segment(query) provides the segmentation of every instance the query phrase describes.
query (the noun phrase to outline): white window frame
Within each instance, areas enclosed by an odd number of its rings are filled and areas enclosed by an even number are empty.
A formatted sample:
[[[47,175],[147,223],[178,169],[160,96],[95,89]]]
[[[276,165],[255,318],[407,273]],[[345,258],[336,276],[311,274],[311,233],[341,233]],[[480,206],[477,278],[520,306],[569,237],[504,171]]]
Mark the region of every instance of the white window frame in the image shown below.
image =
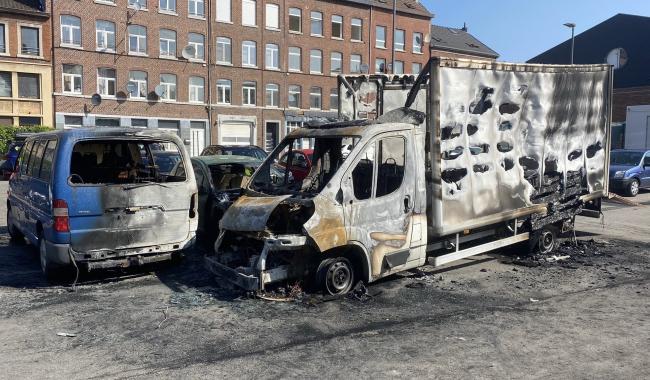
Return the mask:
[[[79,66],[82,70],[82,74],[66,73],[63,67],[68,64],[62,64],[62,92],[68,94],[76,94],[78,95],[83,93],[83,66],[76,64],[69,64],[71,66]],[[72,83],[72,91],[66,91],[65,88],[66,79]],[[78,79],[80,84],[80,90],[75,92],[75,86],[74,84],[76,79]]]
[[[343,73],[343,53],[341,52],[336,51],[332,51],[330,57],[330,72],[332,73],[336,73],[338,74]],[[339,70],[334,70],[335,66],[334,62],[337,61],[338,63]],[[338,55],[337,59],[334,55]]]
[[[135,8],[135,4],[138,3],[140,6],[140,10],[147,10],[147,0],[128,0],[127,5],[127,7],[131,8]],[[109,0],[109,1],[114,3],[114,0]]]
[[[43,38],[42,25],[38,24],[21,23],[17,23],[17,29],[16,27],[17,35],[17,45],[19,49],[17,56],[24,58],[39,59],[43,59]],[[22,54],[22,35],[21,31],[23,27],[30,28],[38,30],[39,50],[38,55],[28,54]]]
[[[280,88],[279,84],[273,83],[268,83],[265,88],[265,105],[266,107],[277,108],[279,107],[280,99]],[[269,99],[268,97],[269,93],[271,93],[271,103],[270,105],[268,101]],[[275,100],[277,100],[277,105],[275,101]]]
[[[404,61],[399,60],[395,60],[394,66],[392,69],[392,73],[395,74],[403,75],[405,73],[404,62]],[[398,65],[401,66],[401,70],[396,70],[396,67],[398,67]]]
[[[228,79],[218,79],[217,82],[217,104],[229,105],[232,101],[232,81]],[[228,93],[228,102],[218,100],[221,98],[225,100],[226,98],[226,90]]]
[[[8,23],[1,21],[0,20],[0,25],[4,26],[3,27],[4,33],[4,41],[2,41],[2,42],[4,46],[4,52],[0,52],[0,56],[7,55],[9,55],[10,48],[9,45],[9,40],[8,31],[9,33]]]
[[[265,51],[265,68],[271,70],[280,70],[280,65],[279,58],[280,54],[279,49],[279,45],[270,43],[266,44]]]
[[[111,21],[107,20],[96,20],[95,24],[96,38],[96,50],[103,52],[115,52],[115,46],[113,48],[108,47],[109,40],[109,36],[113,35],[112,36],[113,41],[115,45],[116,43],[115,34],[116,36],[115,29],[115,23]],[[113,25],[113,30],[111,31],[103,30],[99,30],[97,24],[98,22],[109,23]],[[106,47],[99,47],[99,41],[102,40],[106,43]],[[99,38],[100,34],[103,37]]]
[[[198,76],[190,76],[188,80],[189,94],[188,102],[193,103],[198,103],[200,104],[205,102],[205,78]],[[193,84],[191,79],[201,79],[203,84]],[[199,94],[202,94],[201,99],[199,99]]]
[[[174,30],[164,28],[159,30],[159,56],[162,58],[176,58],[177,50],[177,32]],[[174,33],[174,39],[165,38],[160,34],[164,31],[169,31]],[[167,54],[163,54],[163,49],[160,48],[160,46],[163,42],[166,46]],[[174,48],[173,51],[170,46],[173,42]]]
[[[242,10],[242,26],[257,27],[257,19],[256,14],[257,0],[241,0]],[[252,12],[246,10],[250,7],[252,7]],[[249,18],[252,14],[252,24],[251,19],[247,19],[247,15]]]
[[[194,56],[189,59],[191,60],[201,62],[205,62],[205,37],[204,35],[200,33],[191,32],[189,33],[188,34],[188,44],[189,46],[193,46],[195,50],[195,52]],[[194,35],[201,36],[202,40],[202,42],[194,42],[190,40],[190,35]],[[199,51],[203,51],[203,57],[199,57]]]
[[[381,25],[377,25],[376,27],[375,34],[375,41],[376,39],[375,46],[376,48],[385,49],[386,47],[386,27]],[[380,39],[378,31],[380,29],[384,30],[383,31],[383,39]]]
[[[400,29],[395,29],[394,38],[393,36],[394,49],[397,51],[403,52],[405,51],[406,41],[406,34],[404,30]],[[400,34],[401,33],[402,38],[402,42],[398,42],[398,34]]]
[[[265,25],[266,29],[275,30],[280,30],[280,5],[272,3],[266,3],[265,21]]]
[[[289,55],[288,62],[288,71],[295,72],[302,72],[302,49],[299,47],[294,46],[290,46],[288,49],[288,57]],[[292,54],[294,56],[298,56],[299,67],[298,69],[292,68],[291,67],[291,58]],[[292,49],[297,49],[298,53],[297,55],[294,51],[294,53],[292,53]]]
[[[351,54],[350,57],[350,72],[353,73],[360,73],[361,71],[362,59],[362,55],[360,54]],[[358,57],[358,70],[354,70],[353,67],[353,63],[357,61],[357,60],[353,58]]]
[[[411,74],[419,74],[421,72],[422,68],[422,64],[418,62],[413,62],[412,65]],[[418,71],[416,73],[415,69],[416,65],[418,67]]]
[[[311,11],[310,14],[310,35],[312,36],[319,37],[323,37],[324,32],[323,13],[318,11]],[[319,22],[320,24],[320,33],[314,33],[313,26],[314,26],[314,22]]]
[[[323,106],[322,101],[322,88],[317,86],[312,86],[311,88],[310,86],[309,101],[309,106],[310,110],[321,110]],[[312,104],[312,100],[316,95],[321,106],[317,107],[313,107]],[[319,90],[318,92],[314,92],[314,88]]]
[[[216,0],[216,22],[232,23],[232,0]]]
[[[252,107],[256,106],[256,82],[250,81],[246,81],[242,83],[242,106]]]
[[[344,37],[343,26],[344,20],[343,16],[339,15],[332,15],[331,18],[331,24],[332,38],[335,39],[342,40]],[[333,30],[334,32],[334,28],[333,25],[335,24],[339,24],[340,34],[340,36],[335,36]],[[340,18],[340,21],[335,21],[335,18]]]
[[[330,101],[330,110],[338,110],[338,89],[336,88],[334,88],[330,90],[329,103]],[[337,101],[336,102],[336,106],[334,109],[332,106],[332,98],[335,97]]]
[[[81,23],[81,18],[77,16],[65,14],[60,16],[61,34],[61,46],[81,48],[82,44]],[[68,17],[78,19],[79,25],[71,25],[63,23],[63,19]],[[74,43],[74,35],[76,29],[79,34],[79,43]],[[72,42],[64,42],[67,36]]]
[[[288,89],[288,93],[287,104],[288,108],[299,109],[301,109],[301,93],[302,87],[298,85],[289,85],[287,91]],[[297,106],[295,106],[291,105],[291,101],[290,101],[292,93],[293,94],[297,94],[297,98],[298,102]],[[297,88],[297,90],[294,89]]]
[[[375,73],[379,74],[380,73],[385,73],[386,71],[386,59],[384,58],[376,58],[375,61]],[[381,71],[378,64],[381,63],[385,66],[384,67],[383,71]]]
[[[132,55],[147,56],[147,29],[145,26],[132,24],[128,26],[128,54]],[[133,27],[139,27],[144,29],[144,35],[138,34],[132,34],[131,29]],[[132,40],[133,36],[137,42],[136,47],[138,48],[135,50],[133,50]]]
[[[188,17],[191,18],[205,19],[205,0],[188,0]],[[198,9],[199,9],[199,5],[202,5],[202,9],[203,9],[202,13],[197,13]]]
[[[135,96],[129,93],[129,98],[134,99],[146,99],[148,92],[148,73],[144,71],[140,70],[129,70],[129,81],[136,83],[137,87],[137,95]],[[145,73],[145,79],[136,79],[132,77],[132,72]],[[144,96],[140,96],[140,92],[144,92]]]
[[[351,41],[358,42],[362,42],[363,40],[363,20],[359,18],[352,18],[351,21]],[[354,30],[355,26],[359,28],[359,35],[360,33],[359,39],[355,39],[354,36]]]
[[[104,97],[111,98],[116,97],[117,87],[117,73],[116,69],[108,67],[101,67],[97,69],[97,93]],[[111,94],[102,93],[100,89],[100,84],[103,84],[104,88],[108,90],[110,82],[113,82],[113,89],[115,93]],[[115,77],[104,77],[100,76],[100,70],[105,69],[111,70],[115,73]]]
[[[310,61],[309,66],[310,74],[322,74],[323,72],[323,54],[322,50],[316,49],[311,49],[310,52]],[[319,67],[318,71],[316,71],[312,70],[312,65],[313,59],[318,59],[319,61]],[[319,53],[315,55],[314,54],[314,53]]]
[[[287,31],[288,29],[289,33],[293,33],[302,34],[302,9],[294,7],[290,7],[288,11],[289,15],[289,24],[287,27]],[[299,21],[299,30],[292,30],[291,27],[291,18],[294,17],[298,17]],[[292,14],[292,11],[294,11],[297,10],[299,14]]]
[[[257,52],[256,45],[257,47],[256,41],[244,40],[246,41],[242,41],[242,67],[257,67],[257,55],[256,50]],[[248,58],[248,60],[245,59]]]
[[[216,42],[216,63],[221,64],[232,65],[232,39],[228,37],[222,36],[218,36]],[[219,56],[221,50],[223,50],[225,56],[226,50],[226,46],[230,47],[229,48],[228,60],[221,60]],[[227,44],[226,42],[227,39]]]
[[[178,3],[177,5],[178,0],[158,0],[159,6],[159,13],[164,13],[176,15],[177,9]],[[173,10],[170,6],[170,2],[173,1],[174,3]],[[163,6],[162,2],[166,3],[164,7]]]
[[[412,51],[416,54],[422,54],[423,52],[423,34],[419,32],[413,32]],[[420,44],[417,43],[417,38],[418,36],[420,40]]]
[[[178,97],[177,89],[178,83],[178,76],[174,74],[170,73],[160,73],[160,86],[164,87],[164,92],[165,96],[161,96],[160,99],[167,102],[176,102]],[[174,83],[168,82],[163,82],[163,75],[169,75],[174,77]],[[174,94],[174,98],[168,97],[172,93],[171,89],[173,89]]]

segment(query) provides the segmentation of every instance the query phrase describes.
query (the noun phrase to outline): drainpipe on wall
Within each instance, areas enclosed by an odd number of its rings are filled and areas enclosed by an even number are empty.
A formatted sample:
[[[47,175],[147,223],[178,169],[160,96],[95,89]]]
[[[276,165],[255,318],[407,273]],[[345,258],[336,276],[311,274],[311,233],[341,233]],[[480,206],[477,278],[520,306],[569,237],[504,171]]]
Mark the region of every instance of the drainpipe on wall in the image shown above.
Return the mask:
[[[54,38],[55,34],[54,27],[54,0],[50,0],[50,19],[49,19],[51,26],[51,36],[50,38],[51,44],[50,48],[51,54],[50,58],[51,62],[51,79],[52,93],[50,94],[52,102],[52,127],[56,129],[56,97],[54,96],[56,80],[55,79],[55,49]]]
[[[392,24],[392,28],[391,47],[392,45],[391,54],[391,74],[394,74],[395,56],[395,40],[394,42],[396,25],[395,26],[396,18],[396,12],[397,0],[393,0],[393,5]]]
[[[213,40],[212,31],[212,1],[210,1],[207,6],[208,14],[208,24],[207,37],[208,41],[206,45],[207,65],[207,85],[208,91],[207,96],[208,128],[208,137],[207,146],[212,145],[212,130],[213,126],[212,117],[212,74],[211,76],[212,66],[211,61],[212,57],[211,52],[211,48]]]
[[[370,4],[370,15],[368,45],[368,73],[370,74],[374,73],[374,62],[372,54],[372,42],[374,38],[374,35],[373,30],[376,28],[373,28],[373,11],[374,9],[372,4]]]

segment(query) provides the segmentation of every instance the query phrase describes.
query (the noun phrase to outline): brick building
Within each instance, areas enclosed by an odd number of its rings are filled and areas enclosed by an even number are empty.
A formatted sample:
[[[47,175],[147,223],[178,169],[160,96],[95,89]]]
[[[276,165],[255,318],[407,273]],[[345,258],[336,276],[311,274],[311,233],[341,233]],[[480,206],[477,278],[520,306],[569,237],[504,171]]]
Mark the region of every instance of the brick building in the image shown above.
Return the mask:
[[[499,54],[477,39],[476,37],[469,33],[466,24],[461,28],[453,28],[436,25],[431,25],[430,40],[430,55],[433,57],[439,57],[454,58],[495,61],[499,56]]]
[[[419,2],[412,0],[397,0],[394,39],[392,1],[378,0],[319,1],[315,0],[98,0],[92,1],[58,0],[53,3],[56,126],[60,128],[84,125],[118,125],[168,129],[181,135],[194,155],[208,143],[253,144],[271,149],[287,131],[314,117],[332,114],[336,108],[336,74],[360,72],[367,68],[398,73],[418,71],[428,58],[423,45],[432,16]],[[395,39],[395,67],[390,66]],[[102,102],[93,101],[92,96],[98,93]]]
[[[0,0],[0,125],[53,125],[52,116],[52,100],[51,96],[52,88],[51,65],[51,31],[50,16],[46,10],[44,2],[36,0]]]

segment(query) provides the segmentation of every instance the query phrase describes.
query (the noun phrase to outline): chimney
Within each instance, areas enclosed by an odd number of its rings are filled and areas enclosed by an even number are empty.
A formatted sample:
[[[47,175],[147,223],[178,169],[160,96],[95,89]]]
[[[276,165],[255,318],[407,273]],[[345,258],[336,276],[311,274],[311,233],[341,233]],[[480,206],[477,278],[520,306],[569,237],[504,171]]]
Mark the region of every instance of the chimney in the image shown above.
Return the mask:
[[[466,23],[464,21],[463,27],[461,29],[462,31],[467,32],[468,30]]]

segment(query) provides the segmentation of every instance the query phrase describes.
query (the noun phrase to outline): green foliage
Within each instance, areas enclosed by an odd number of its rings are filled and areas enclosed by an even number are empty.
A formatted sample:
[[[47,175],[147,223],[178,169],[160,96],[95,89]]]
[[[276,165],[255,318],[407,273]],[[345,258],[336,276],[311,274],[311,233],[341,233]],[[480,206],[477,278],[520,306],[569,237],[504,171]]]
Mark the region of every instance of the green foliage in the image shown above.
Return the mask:
[[[0,126],[0,155],[4,155],[7,151],[9,143],[14,139],[17,133],[30,133],[38,132],[51,131],[52,128],[44,126],[26,126],[22,127],[6,126]]]

